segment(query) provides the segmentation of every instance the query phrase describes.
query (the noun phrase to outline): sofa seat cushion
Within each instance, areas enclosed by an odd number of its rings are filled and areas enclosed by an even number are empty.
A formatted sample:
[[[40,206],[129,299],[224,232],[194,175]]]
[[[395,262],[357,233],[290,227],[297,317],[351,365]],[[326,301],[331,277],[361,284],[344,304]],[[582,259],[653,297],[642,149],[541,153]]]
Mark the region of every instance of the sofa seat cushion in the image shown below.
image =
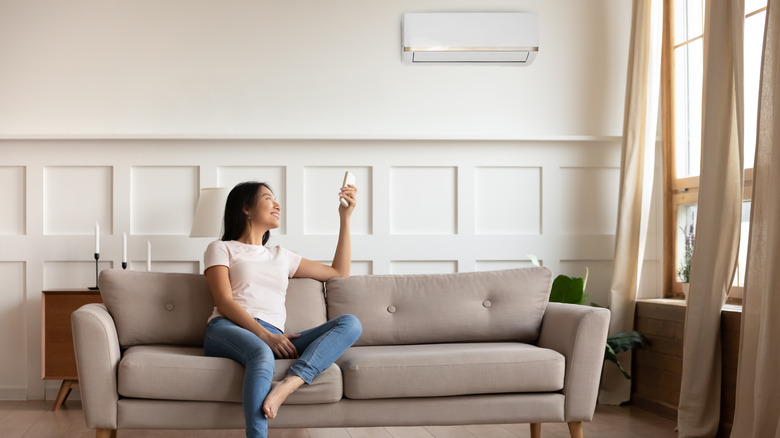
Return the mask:
[[[371,399],[413,397],[431,397],[476,394],[543,392],[560,391],[563,387],[565,368],[565,357],[556,351],[520,343],[460,343],[456,344],[426,344],[399,346],[367,346],[350,348],[337,362],[344,374],[344,396],[351,399]]]
[[[132,347],[127,350],[120,362],[118,372],[118,393],[124,397],[151,399],[233,402],[242,402],[242,385],[245,369],[238,363],[230,359],[204,356],[203,348],[153,345]],[[338,401],[342,398],[343,383],[341,370],[334,364],[315,378],[311,385],[304,385],[286,400],[285,404],[307,404],[330,403]],[[275,381],[283,378],[295,360],[277,360],[274,376]]]

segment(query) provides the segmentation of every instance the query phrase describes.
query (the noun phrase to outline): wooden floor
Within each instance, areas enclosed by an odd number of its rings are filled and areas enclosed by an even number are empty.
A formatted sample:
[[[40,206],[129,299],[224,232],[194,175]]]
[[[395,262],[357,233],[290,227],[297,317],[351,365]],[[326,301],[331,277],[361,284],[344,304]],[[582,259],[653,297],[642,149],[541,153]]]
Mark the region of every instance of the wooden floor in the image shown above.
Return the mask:
[[[0,401],[0,438],[94,438],[94,430],[86,427],[80,401],[67,401],[64,407],[56,412],[50,411],[53,401]],[[272,438],[524,438],[529,436],[529,426],[525,424],[503,424],[497,425],[356,428],[320,429],[272,429],[268,435]],[[677,438],[674,422],[634,407],[616,407],[598,405],[593,423],[583,423],[584,437],[589,438],[624,438],[628,437],[647,438]],[[243,430],[192,431],[145,430],[119,430],[117,438],[181,438],[185,437],[240,438],[244,436]],[[558,438],[569,437],[567,425],[563,424],[543,424],[542,429],[542,438]]]

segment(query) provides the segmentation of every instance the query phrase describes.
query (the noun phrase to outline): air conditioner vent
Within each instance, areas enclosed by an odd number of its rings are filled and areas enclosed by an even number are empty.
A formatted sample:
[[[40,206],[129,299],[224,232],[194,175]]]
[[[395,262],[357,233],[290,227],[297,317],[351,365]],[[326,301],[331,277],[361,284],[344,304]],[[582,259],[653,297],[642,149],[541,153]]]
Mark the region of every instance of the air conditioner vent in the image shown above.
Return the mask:
[[[427,63],[495,63],[519,65],[527,65],[533,61],[539,49],[538,34],[538,15],[534,13],[405,13],[403,21],[403,61],[408,64]]]

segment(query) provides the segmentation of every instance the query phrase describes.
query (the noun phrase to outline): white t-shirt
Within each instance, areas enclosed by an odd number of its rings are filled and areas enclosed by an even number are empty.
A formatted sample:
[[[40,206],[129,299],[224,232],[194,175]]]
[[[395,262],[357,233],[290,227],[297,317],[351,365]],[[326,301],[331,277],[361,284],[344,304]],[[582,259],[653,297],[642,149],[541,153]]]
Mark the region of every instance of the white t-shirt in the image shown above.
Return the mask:
[[[236,241],[215,241],[210,243],[204,255],[205,269],[219,265],[228,266],[233,300],[243,307],[254,318],[258,318],[278,328],[283,331],[286,318],[285,300],[288,283],[299,267],[302,257],[279,246],[269,247],[246,244]],[[210,320],[218,316],[223,316],[215,306]]]

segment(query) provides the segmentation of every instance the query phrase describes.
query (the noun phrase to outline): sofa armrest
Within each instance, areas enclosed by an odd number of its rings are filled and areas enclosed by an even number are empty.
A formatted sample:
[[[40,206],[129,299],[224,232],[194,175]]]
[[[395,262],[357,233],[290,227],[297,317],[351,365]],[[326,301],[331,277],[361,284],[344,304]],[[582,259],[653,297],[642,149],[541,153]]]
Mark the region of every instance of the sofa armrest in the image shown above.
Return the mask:
[[[80,392],[87,425],[92,428],[109,429],[117,429],[117,403],[118,399],[117,382],[117,370],[121,355],[117,333],[113,319],[103,304],[86,304],[71,314],[75,354],[78,372]]]
[[[604,359],[605,348],[610,316],[610,312],[606,309],[573,304],[549,303],[543,318],[538,346],[555,350],[566,357],[566,369],[563,392],[565,396],[565,422],[585,421],[591,421],[594,413]]]

